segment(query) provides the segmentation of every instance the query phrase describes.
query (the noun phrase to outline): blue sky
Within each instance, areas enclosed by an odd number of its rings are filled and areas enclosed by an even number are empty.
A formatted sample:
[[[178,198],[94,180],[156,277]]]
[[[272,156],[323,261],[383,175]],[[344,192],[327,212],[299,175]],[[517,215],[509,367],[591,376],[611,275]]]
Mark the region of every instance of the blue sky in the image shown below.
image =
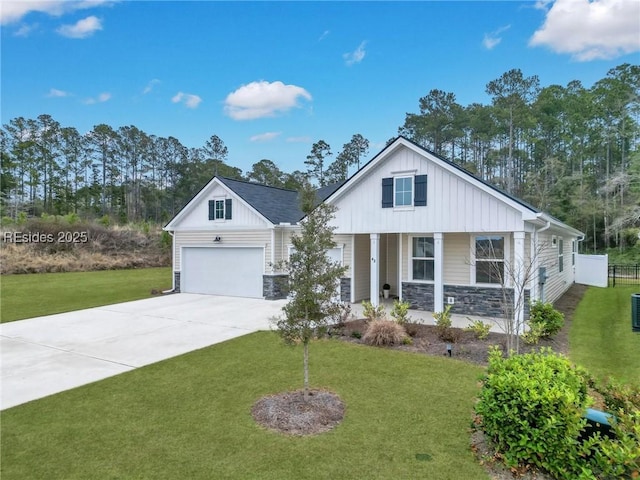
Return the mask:
[[[360,133],[371,142],[370,156],[378,152],[403,124],[406,112],[417,112],[419,99],[435,88],[455,93],[459,104],[491,102],[485,93],[486,84],[513,68],[520,68],[526,76],[538,75],[542,86],[580,80],[587,88],[617,65],[640,61],[640,2],[633,0],[567,0],[528,2],[301,2],[41,1],[1,1],[1,123],[16,117],[34,118],[45,112],[65,126],[75,126],[82,134],[101,122],[116,127],[134,125],[151,135],[176,137],[187,147],[201,147],[215,133],[225,142],[229,151],[228,163],[245,171],[262,158],[273,160],[283,171],[301,170],[314,142],[322,139],[331,145],[335,157],[353,134]]]

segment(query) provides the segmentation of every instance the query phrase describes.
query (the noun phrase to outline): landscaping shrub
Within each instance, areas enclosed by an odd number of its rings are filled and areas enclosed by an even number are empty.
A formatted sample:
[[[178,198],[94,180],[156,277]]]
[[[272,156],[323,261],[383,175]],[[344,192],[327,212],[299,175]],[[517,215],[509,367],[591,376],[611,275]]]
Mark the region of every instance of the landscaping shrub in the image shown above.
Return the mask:
[[[496,348],[490,352],[488,372],[484,378],[479,401],[476,405],[477,424],[494,443],[507,465],[514,468],[534,465],[560,479],[593,478],[583,457],[588,447],[579,443],[578,437],[586,422],[583,418],[588,402],[586,373],[580,369],[571,365],[563,356],[552,353],[550,349],[543,349],[539,352],[503,358],[500,350]]]
[[[557,334],[564,324],[564,315],[553,307],[552,303],[546,303],[539,301],[534,301],[531,305],[530,310],[529,327],[539,333],[540,338],[547,338]]]
[[[595,438],[592,442],[590,464],[598,478],[612,478],[629,479],[640,478],[640,387],[623,385],[613,382],[607,382],[603,384],[591,386],[604,398],[605,410],[615,416],[615,420],[611,422],[614,438]]]
[[[529,345],[534,345],[538,344],[541,337],[542,337],[542,333],[543,327],[538,324],[530,325],[528,330],[524,332],[521,336],[525,343]]]
[[[469,319],[471,323],[465,329],[466,331],[470,331],[474,333],[475,337],[480,340],[485,339],[488,337],[490,331],[491,325],[490,323],[486,323],[481,320],[477,319],[478,320],[473,320]]]
[[[615,419],[612,423],[612,430],[615,435],[615,438],[599,437],[592,440],[591,454],[589,461],[591,467],[597,478],[608,479],[640,479],[640,410],[616,412]]]
[[[410,306],[410,302],[401,301],[395,298],[393,305],[393,307],[390,314],[399,325],[405,325],[410,319],[408,313]]]
[[[434,312],[433,316],[435,320],[437,335],[442,341],[454,343],[459,339],[459,330],[452,328],[452,323],[450,311],[452,306],[448,304],[442,312]]]
[[[371,302],[367,301],[363,301],[362,304],[363,310],[363,314],[369,321],[385,319],[386,315],[384,305],[381,304],[376,307],[373,306]]]
[[[402,343],[405,336],[405,332],[402,326],[393,321],[383,320],[372,320],[362,338],[365,344],[376,346],[386,346],[403,344]]]

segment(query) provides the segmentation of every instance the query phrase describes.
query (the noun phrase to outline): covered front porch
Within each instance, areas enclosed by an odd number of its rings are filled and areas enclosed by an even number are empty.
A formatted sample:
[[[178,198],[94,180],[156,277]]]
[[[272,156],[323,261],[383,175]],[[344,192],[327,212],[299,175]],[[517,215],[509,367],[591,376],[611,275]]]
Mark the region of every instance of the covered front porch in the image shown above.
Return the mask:
[[[428,324],[433,322],[432,312],[442,312],[446,305],[451,305],[453,318],[464,327],[470,322],[467,318],[501,318],[505,316],[505,292],[509,297],[513,313],[522,319],[531,289],[513,288],[513,285],[524,285],[525,232],[513,232],[491,236],[463,232],[426,234],[388,233],[355,234],[352,238],[351,274],[349,295],[342,297],[359,308],[362,300],[369,300],[374,305],[378,305],[382,300],[383,285],[388,284],[390,288],[390,306],[394,297],[411,303],[412,314],[423,319]],[[486,241],[487,238],[500,239],[501,250],[497,255],[505,270],[504,283],[479,282],[480,265],[476,273],[475,242]],[[515,298],[518,294],[524,292],[524,298]],[[507,266],[510,274],[511,278],[506,274]]]

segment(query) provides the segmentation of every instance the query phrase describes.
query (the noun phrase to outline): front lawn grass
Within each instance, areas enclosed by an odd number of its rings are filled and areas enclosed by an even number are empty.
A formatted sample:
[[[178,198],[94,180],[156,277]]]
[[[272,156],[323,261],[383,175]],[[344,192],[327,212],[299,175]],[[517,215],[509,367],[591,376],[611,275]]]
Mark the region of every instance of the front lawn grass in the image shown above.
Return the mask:
[[[302,348],[286,347],[274,332],[259,332],[1,412],[1,479],[93,479],[116,478],[173,479],[390,479],[429,478],[441,480],[489,478],[470,452],[469,426],[482,368],[455,360],[362,346],[334,340],[313,341],[310,347],[310,371],[312,387],[324,387],[338,393],[346,405],[345,420],[332,431],[312,437],[289,437],[260,428],[251,417],[252,404],[264,395],[302,387]]]
[[[639,292],[640,286],[618,287],[600,288],[592,287],[588,289],[573,316],[569,335],[571,359],[584,367],[598,378],[612,377],[622,382],[640,385],[640,363],[638,359],[640,352],[640,334],[631,332],[631,294]]]
[[[151,289],[162,290],[170,289],[172,284],[171,267],[128,270],[118,270],[83,272],[28,274],[1,276],[1,292],[0,321],[6,322],[116,303],[141,299],[151,297]]]

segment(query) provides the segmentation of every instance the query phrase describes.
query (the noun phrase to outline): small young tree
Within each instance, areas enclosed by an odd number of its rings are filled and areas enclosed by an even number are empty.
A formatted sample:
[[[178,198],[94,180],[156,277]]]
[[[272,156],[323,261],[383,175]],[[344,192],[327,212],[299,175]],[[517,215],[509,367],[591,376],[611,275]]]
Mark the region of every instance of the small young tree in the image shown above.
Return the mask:
[[[520,347],[520,336],[529,324],[524,315],[525,307],[528,300],[525,295],[533,282],[537,280],[538,272],[534,270],[538,259],[541,255],[544,245],[540,245],[531,254],[529,258],[516,258],[517,254],[514,253],[514,259],[504,258],[504,248],[500,243],[497,247],[494,239],[487,237],[481,242],[476,242],[475,263],[476,271],[481,271],[484,277],[495,283],[499,284],[501,297],[500,301],[503,317],[494,319],[494,323],[506,334],[506,350],[509,357],[512,352],[518,354]]]
[[[336,246],[333,237],[333,228],[328,225],[335,211],[335,207],[322,203],[316,206],[315,191],[307,184],[301,193],[302,203],[302,211],[307,215],[301,223],[301,232],[290,239],[294,248],[286,265],[289,275],[289,301],[283,308],[284,314],[273,321],[281,337],[289,344],[302,343],[303,347],[304,391],[304,400],[307,401],[309,388],[309,344],[312,339],[322,335],[331,322],[331,316],[336,314],[339,308],[339,300],[336,295],[340,277],[344,274],[346,268],[328,258],[327,251]]]

